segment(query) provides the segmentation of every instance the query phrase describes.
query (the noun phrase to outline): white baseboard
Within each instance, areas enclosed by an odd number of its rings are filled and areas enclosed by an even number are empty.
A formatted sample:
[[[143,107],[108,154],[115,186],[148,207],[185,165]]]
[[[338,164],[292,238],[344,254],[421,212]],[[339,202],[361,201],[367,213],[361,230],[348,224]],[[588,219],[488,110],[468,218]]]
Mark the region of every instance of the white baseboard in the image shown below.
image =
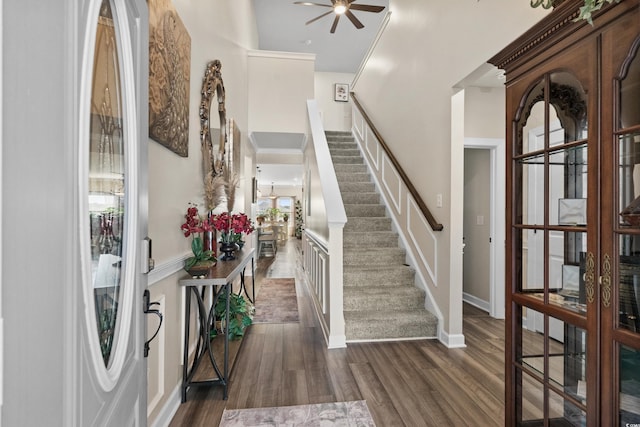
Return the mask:
[[[448,348],[466,348],[465,338],[463,334],[450,335],[442,330],[440,332],[439,341]]]
[[[488,313],[490,313],[490,303],[479,298],[475,296],[465,292],[463,292],[463,301],[480,309]]]
[[[174,389],[154,420],[150,427],[168,427],[179,407],[181,403],[181,382]]]

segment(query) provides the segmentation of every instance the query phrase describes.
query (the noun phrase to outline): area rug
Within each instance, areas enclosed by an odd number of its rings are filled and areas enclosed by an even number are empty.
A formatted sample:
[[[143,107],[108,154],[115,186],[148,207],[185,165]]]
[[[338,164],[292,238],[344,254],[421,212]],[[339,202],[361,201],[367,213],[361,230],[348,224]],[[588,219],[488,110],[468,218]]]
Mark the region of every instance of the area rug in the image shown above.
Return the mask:
[[[263,280],[256,298],[255,309],[255,314],[253,319],[253,323],[276,323],[299,322],[298,306],[294,278],[269,278]]]
[[[294,426],[315,427],[335,426],[346,427],[367,427],[375,426],[365,400],[355,401],[304,405],[266,408],[245,409],[229,410],[225,409],[219,427],[265,427],[269,426],[286,427]]]

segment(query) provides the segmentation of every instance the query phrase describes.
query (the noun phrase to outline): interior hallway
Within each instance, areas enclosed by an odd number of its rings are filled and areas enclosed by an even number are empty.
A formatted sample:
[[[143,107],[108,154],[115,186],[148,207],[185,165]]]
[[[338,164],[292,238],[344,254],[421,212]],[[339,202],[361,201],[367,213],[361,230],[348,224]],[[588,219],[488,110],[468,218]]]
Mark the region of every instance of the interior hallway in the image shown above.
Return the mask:
[[[256,324],[249,327],[231,374],[228,401],[222,400],[222,390],[219,386],[210,390],[196,388],[189,391],[188,400],[179,407],[170,426],[218,426],[224,407],[231,409],[282,406],[337,401],[366,400],[377,426],[450,426],[454,425],[497,426],[504,424],[504,321],[491,318],[485,313],[465,303],[464,310],[464,329],[467,345],[464,349],[448,349],[435,340],[349,344],[345,349],[327,350],[314,310],[301,267],[300,241],[292,238],[279,247],[276,258],[259,258],[256,268],[256,293],[264,277],[295,277],[300,323],[270,324]]]

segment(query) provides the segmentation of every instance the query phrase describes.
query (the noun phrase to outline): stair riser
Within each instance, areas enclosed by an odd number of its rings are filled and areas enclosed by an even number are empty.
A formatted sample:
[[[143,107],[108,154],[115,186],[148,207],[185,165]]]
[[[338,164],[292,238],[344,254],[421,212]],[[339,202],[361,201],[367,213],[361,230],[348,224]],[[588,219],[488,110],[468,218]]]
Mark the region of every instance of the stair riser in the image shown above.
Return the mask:
[[[344,299],[344,311],[383,311],[390,310],[419,309],[424,308],[424,296],[419,294],[412,296],[401,295],[396,297],[392,293],[383,298],[378,295],[347,295],[345,292]]]
[[[363,164],[364,162],[363,158],[361,157],[345,156],[336,156],[332,158],[334,164]]]
[[[339,182],[339,187],[342,193],[349,193],[353,192],[364,193],[375,193],[375,184],[371,182]]]
[[[342,193],[343,204],[369,204],[373,205],[376,204],[380,204],[380,196],[376,193],[369,193],[347,192]]]
[[[393,248],[389,248],[390,250],[386,252],[378,253],[369,255],[369,254],[358,252],[357,253],[349,252],[348,248],[345,248],[344,253],[343,262],[344,266],[362,266],[373,265],[371,266],[379,265],[404,264],[406,256],[403,252],[392,252]]]
[[[356,287],[365,286],[363,287],[372,286],[396,287],[401,286],[414,285],[414,273],[409,270],[406,270],[402,272],[387,272],[360,270],[362,271],[344,272],[343,277],[343,283],[345,288],[351,286]]]
[[[366,183],[371,182],[371,176],[367,173],[354,173],[336,172],[337,180],[339,184],[344,182],[359,183]],[[339,166],[338,164],[334,166]]]
[[[356,143],[355,142],[355,140],[352,134],[334,134],[332,135],[326,135],[326,138],[328,142],[339,142],[343,141]]]
[[[358,149],[358,144],[352,139],[350,140],[345,139],[341,140],[327,140],[330,151],[336,149]]]
[[[353,217],[348,219],[348,221],[344,228],[344,232],[358,232],[381,231],[392,231],[391,226],[391,219],[382,217],[375,217],[367,218]]]
[[[344,231],[343,246],[346,247],[360,247],[364,246],[383,247],[398,247],[398,238],[396,234],[391,232],[372,232],[368,233],[354,232]]]
[[[332,157],[354,157],[361,158],[361,155],[359,149],[355,148],[348,148],[344,147],[346,148],[336,148],[330,149],[330,153]]]
[[[345,205],[345,210],[348,217],[384,217],[386,214],[385,206],[381,205],[362,205],[352,204],[350,205]]]
[[[345,325],[345,331],[347,340],[395,339],[419,337],[435,337],[437,334],[437,323],[427,322],[419,323],[397,324],[391,321],[378,321],[374,322],[369,320],[360,322],[347,322]]]
[[[370,177],[366,165],[362,164],[334,164],[334,169],[339,177],[342,173],[342,175],[351,174],[361,174],[365,177],[364,181],[369,183]]]

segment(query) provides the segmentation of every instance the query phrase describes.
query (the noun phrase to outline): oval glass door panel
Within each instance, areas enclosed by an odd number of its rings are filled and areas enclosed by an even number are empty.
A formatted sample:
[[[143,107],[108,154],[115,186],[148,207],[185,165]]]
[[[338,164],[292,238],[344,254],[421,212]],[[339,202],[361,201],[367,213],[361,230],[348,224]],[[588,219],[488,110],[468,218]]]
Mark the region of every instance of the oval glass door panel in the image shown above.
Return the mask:
[[[105,366],[108,368],[118,321],[118,307],[122,293],[121,289],[123,244],[123,229],[125,209],[125,167],[121,91],[118,57],[118,48],[111,6],[109,0],[103,0],[98,23],[95,51],[91,102],[88,198],[90,229],[91,267],[98,340]]]

